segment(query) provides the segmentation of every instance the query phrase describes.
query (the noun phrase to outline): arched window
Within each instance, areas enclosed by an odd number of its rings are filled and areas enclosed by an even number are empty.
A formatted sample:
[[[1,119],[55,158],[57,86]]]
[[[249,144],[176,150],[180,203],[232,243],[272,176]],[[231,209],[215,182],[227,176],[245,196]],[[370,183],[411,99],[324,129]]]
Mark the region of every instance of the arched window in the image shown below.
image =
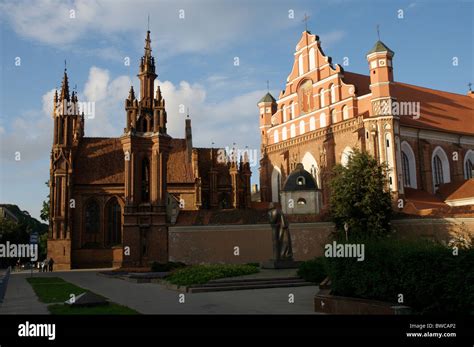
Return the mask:
[[[272,202],[278,202],[280,201],[280,197],[281,177],[281,172],[279,168],[275,166],[273,169],[271,177],[271,185],[272,191],[271,189],[272,195]]]
[[[304,73],[303,62],[303,54],[300,54],[298,60],[298,67],[299,75],[302,75]]]
[[[282,130],[282,139],[283,141],[287,139],[287,130],[285,126]]]
[[[320,126],[321,128],[326,127],[327,123],[326,125],[326,116],[324,112],[320,115]]]
[[[106,210],[107,216],[107,245],[114,245],[121,244],[122,240],[121,233],[122,226],[121,217],[121,208],[116,198],[112,198],[107,204]]]
[[[320,104],[320,108],[325,107],[324,93],[324,89],[321,88],[319,92]]]
[[[291,102],[290,105],[291,111],[290,118],[293,119],[295,118],[295,107],[293,102]]]
[[[309,54],[309,69],[311,70],[315,69],[315,52],[314,47],[310,49]]]
[[[142,202],[148,202],[150,197],[149,195],[150,191],[150,177],[149,162],[147,158],[142,159],[141,176],[141,198]]]
[[[299,131],[300,135],[305,133],[305,123],[304,121],[300,121],[299,126]]]
[[[338,121],[337,120],[336,112],[333,108],[333,111],[332,109],[330,113],[331,117],[331,121],[333,125],[334,124]]]
[[[291,123],[290,132],[290,137],[292,138],[296,136],[296,127],[294,123],[292,125]]]
[[[468,150],[464,158],[464,175],[465,179],[470,179],[474,177],[474,171],[473,173],[474,167],[473,168],[474,160],[474,151],[472,150]]]
[[[410,145],[404,140],[401,145],[402,175],[403,179],[403,183],[405,187],[417,188],[416,167],[416,162],[414,153]]]
[[[447,183],[451,182],[450,175],[450,167],[448,158],[444,150],[439,146],[433,151],[432,158],[432,165],[433,185],[434,185],[433,189],[435,192],[440,184]]]
[[[283,106],[283,122],[286,122],[287,120],[287,107]]]
[[[349,119],[349,115],[348,108],[347,106],[343,106],[342,108],[343,120],[345,120]]]
[[[403,151],[401,152],[402,156],[402,161],[403,179],[404,185],[405,187],[409,187],[411,186],[410,177],[410,168],[408,156]]]
[[[316,118],[312,117],[310,119],[310,131],[314,131],[316,128],[315,119]]]
[[[435,187],[439,186],[440,184],[444,183],[443,166],[442,162],[439,156],[437,155],[436,154],[433,160],[433,171]]]
[[[336,87],[333,83],[333,85],[331,85],[331,103],[335,103],[336,101]]]
[[[465,166],[466,178],[469,179],[473,178],[474,174],[474,168],[473,164],[470,159],[467,159],[466,162]]]
[[[100,231],[100,210],[99,205],[96,200],[92,199],[87,202],[85,208],[85,232],[88,233],[99,233]]]
[[[274,133],[274,143],[278,143],[279,141],[279,134],[278,130],[275,130]]]

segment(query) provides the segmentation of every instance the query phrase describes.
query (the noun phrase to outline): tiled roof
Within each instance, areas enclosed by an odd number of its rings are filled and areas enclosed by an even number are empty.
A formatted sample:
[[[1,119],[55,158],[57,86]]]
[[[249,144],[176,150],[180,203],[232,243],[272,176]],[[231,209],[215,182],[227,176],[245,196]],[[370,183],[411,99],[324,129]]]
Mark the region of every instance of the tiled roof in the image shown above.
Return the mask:
[[[379,52],[388,52],[392,54],[393,56],[394,52],[391,49],[386,46],[382,41],[378,40],[373,47],[367,54],[368,55],[372,53]]]
[[[474,135],[474,99],[468,96],[416,86],[399,82],[394,83],[394,96],[400,101],[420,102],[420,118],[418,119],[408,116],[400,116],[401,125],[405,125],[413,127]]]
[[[274,102],[276,101],[274,97],[268,92],[259,100],[258,104],[259,103],[264,102]]]
[[[186,139],[171,139],[170,145],[171,147],[169,155],[168,163],[167,168],[167,183],[194,183],[194,178],[192,166],[192,163],[187,160],[186,143]]]
[[[370,77],[366,75],[355,73],[344,71],[344,75],[343,79],[344,83],[354,85],[356,89],[355,93],[359,96],[360,96],[371,93],[369,86],[370,86]]]
[[[444,199],[448,201],[451,200],[463,199],[470,198],[474,198],[474,179],[469,179],[469,180],[453,182],[441,185],[438,190],[439,194],[443,196]]]
[[[124,155],[120,139],[116,138],[92,138],[84,137],[81,141],[76,155],[75,168],[76,175],[74,176],[75,184],[124,184]]]
[[[473,135],[474,133],[474,98],[464,95],[422,87],[400,82],[394,82],[393,87],[393,95],[398,101],[415,102],[420,102],[420,118],[414,120],[414,117],[405,115],[400,117],[401,125],[419,128]],[[370,76],[349,72],[344,72],[344,76],[343,81],[347,84],[353,84],[356,88],[357,95],[360,96],[370,93]]]

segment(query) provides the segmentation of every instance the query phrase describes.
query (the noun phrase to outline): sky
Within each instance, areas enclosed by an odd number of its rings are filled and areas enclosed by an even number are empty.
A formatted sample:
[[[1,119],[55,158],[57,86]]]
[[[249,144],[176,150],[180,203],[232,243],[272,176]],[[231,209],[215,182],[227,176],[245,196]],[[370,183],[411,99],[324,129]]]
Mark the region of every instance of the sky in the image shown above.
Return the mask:
[[[60,87],[66,59],[70,87],[77,90],[80,101],[95,102],[96,118],[86,119],[85,135],[96,137],[120,137],[125,123],[124,101],[132,84],[138,92],[138,61],[142,55],[148,20],[159,83],[166,101],[168,117],[168,131],[172,137],[183,137],[185,113],[180,113],[180,105],[189,110],[193,128],[193,145],[199,147],[215,146],[245,148],[259,153],[260,144],[257,102],[267,91],[267,80],[271,94],[277,97],[292,67],[295,47],[305,29],[304,15],[309,15],[308,30],[319,36],[325,54],[331,56],[335,64],[349,63],[343,68],[348,71],[367,74],[366,52],[376,43],[378,24],[381,40],[396,53],[393,62],[395,80],[465,95],[469,82],[474,82],[473,63],[474,1],[315,0],[311,1],[265,0],[137,1],[114,0],[36,1],[2,1],[0,8],[0,203],[16,204],[37,218],[49,190],[45,184],[48,179],[52,138],[52,97],[55,89]],[[253,183],[258,183],[258,164],[252,167]]]

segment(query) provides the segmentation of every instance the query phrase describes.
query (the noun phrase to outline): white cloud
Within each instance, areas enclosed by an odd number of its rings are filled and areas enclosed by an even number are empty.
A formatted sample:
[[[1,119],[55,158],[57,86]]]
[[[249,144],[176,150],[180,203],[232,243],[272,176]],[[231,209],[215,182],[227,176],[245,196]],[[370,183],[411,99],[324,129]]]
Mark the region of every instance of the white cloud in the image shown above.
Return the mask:
[[[84,88],[84,94],[88,101],[93,101],[98,102],[105,99],[107,96],[107,89],[110,78],[109,71],[93,66],[89,71],[89,76]]]
[[[16,33],[23,37],[60,48],[73,49],[88,42],[92,39],[104,47],[98,39],[101,35],[106,39],[117,38],[124,34],[131,36],[131,42],[142,42],[145,29],[147,15],[150,14],[150,28],[154,35],[153,46],[160,51],[160,59],[177,54],[191,52],[199,53],[214,51],[234,45],[238,42],[244,42],[258,30],[262,35],[272,35],[280,28],[301,25],[300,21],[296,19],[290,20],[287,15],[288,5],[281,3],[272,3],[272,12],[268,12],[268,5],[258,6],[250,2],[243,2],[238,6],[232,1],[219,2],[215,1],[168,1],[154,2],[143,0],[131,1],[91,0],[74,0],[67,2],[56,0],[41,0],[34,3],[20,0],[0,3],[0,16],[9,22]],[[114,58],[118,51],[109,47],[87,51],[87,54],[96,54]],[[297,17],[305,12],[293,7]],[[181,11],[184,11],[184,18],[179,18]],[[73,10],[75,19],[70,17]],[[264,18],[265,26],[260,25]]]

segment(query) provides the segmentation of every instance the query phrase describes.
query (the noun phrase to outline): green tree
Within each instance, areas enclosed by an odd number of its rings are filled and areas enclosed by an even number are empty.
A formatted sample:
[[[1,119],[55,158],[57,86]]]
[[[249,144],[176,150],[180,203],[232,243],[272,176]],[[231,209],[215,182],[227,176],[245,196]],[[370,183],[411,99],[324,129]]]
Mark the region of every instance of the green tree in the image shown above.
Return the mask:
[[[350,158],[346,167],[340,165],[336,165],[333,171],[333,177],[330,184],[331,188],[331,198],[330,200],[331,212],[338,231],[344,232],[344,224],[347,223],[350,237],[362,237],[386,234],[390,229],[390,221],[392,213],[391,200],[391,195],[387,188],[388,187],[387,176],[387,169],[386,165],[380,165],[375,158],[366,153],[355,149],[354,152]]]
[[[42,220],[49,223],[50,219],[50,194],[47,195],[47,200],[43,201],[43,204],[40,214],[41,221]],[[44,183],[49,187],[49,179],[48,181]]]

